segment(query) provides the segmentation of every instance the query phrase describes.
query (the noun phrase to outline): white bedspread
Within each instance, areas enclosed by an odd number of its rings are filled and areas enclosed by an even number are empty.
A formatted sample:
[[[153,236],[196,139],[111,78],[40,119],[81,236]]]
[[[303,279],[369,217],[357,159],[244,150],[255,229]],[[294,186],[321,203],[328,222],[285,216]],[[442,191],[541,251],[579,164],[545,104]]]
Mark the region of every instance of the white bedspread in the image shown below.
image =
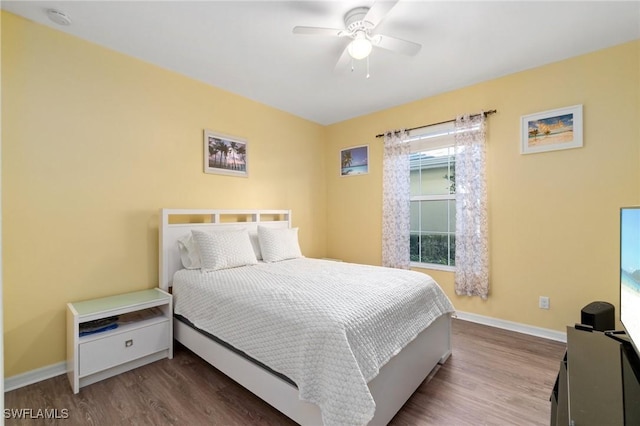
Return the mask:
[[[325,425],[364,425],[374,416],[375,404],[366,384],[378,374],[382,366],[442,314],[455,311],[450,301],[431,277],[419,272],[304,258],[204,273],[197,270],[181,270],[175,274],[173,284],[175,312],[189,319],[196,326],[216,336],[293,380],[298,386],[300,398],[320,406]]]

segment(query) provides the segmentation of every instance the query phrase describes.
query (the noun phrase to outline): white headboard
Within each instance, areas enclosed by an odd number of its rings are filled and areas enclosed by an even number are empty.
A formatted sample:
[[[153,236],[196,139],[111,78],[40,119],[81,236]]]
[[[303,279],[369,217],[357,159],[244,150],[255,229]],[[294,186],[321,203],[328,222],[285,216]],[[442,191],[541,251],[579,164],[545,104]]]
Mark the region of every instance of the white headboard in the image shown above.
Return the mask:
[[[221,210],[199,209],[161,209],[161,222],[159,226],[159,287],[165,290],[172,286],[173,275],[182,267],[177,240],[188,233],[193,229],[203,230],[220,229],[226,227],[246,227],[250,234],[256,234],[258,225],[280,228],[291,228],[291,210]]]

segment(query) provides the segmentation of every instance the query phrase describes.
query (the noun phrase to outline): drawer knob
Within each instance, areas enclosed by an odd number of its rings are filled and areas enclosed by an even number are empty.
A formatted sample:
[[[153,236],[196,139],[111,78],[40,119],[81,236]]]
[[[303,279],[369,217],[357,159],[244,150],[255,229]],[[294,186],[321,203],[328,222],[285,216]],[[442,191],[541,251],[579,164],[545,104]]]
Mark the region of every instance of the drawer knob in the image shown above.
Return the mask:
[[[131,347],[133,344],[133,340],[131,339],[125,341],[125,347]]]

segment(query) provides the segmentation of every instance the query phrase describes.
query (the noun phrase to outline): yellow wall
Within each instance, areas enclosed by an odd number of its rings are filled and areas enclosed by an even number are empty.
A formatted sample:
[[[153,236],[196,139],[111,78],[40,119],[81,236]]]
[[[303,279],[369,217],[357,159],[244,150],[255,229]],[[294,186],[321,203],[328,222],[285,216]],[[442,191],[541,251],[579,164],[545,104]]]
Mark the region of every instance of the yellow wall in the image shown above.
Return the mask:
[[[7,377],[65,360],[65,303],[156,286],[158,277],[158,212],[161,207],[182,208],[292,208],[294,226],[299,226],[302,251],[309,256],[324,256],[326,245],[326,193],[324,158],[324,127],[299,118],[9,14],[2,11],[2,175],[5,360]],[[203,174],[203,132],[205,128],[246,138],[249,143],[249,178]]]
[[[458,310],[560,331],[580,320],[580,309],[593,300],[605,300],[618,305],[619,206],[640,204],[640,175],[639,86],[640,42],[637,41],[497,79],[333,125],[327,128],[327,156],[328,256],[377,265],[381,260],[381,181],[382,141],[374,136],[388,129],[407,128],[449,119],[461,113],[497,109],[498,113],[488,119],[488,169],[491,287],[489,300],[456,296],[453,289],[453,272],[429,271],[444,288]],[[524,155],[519,153],[519,123],[522,115],[568,106],[584,104],[584,148]],[[331,171],[341,147],[370,144],[370,175],[341,177]],[[538,309],[540,295],[550,296],[551,310]]]

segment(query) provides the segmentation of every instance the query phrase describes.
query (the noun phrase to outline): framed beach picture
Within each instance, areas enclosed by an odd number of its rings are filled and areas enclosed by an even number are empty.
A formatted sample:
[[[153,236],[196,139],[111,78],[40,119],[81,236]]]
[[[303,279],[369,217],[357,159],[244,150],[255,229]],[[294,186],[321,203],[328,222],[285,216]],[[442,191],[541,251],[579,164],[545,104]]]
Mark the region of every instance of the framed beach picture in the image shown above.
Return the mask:
[[[216,133],[209,130],[204,130],[204,173],[222,174],[234,176],[247,177],[248,173],[247,161],[248,157],[248,143],[245,139]]]
[[[343,149],[340,152],[340,176],[350,176],[366,174],[369,172],[368,157],[368,145],[364,145]]]
[[[521,117],[521,153],[526,154],[583,147],[583,131],[582,104],[569,107],[551,110],[524,116]]]

